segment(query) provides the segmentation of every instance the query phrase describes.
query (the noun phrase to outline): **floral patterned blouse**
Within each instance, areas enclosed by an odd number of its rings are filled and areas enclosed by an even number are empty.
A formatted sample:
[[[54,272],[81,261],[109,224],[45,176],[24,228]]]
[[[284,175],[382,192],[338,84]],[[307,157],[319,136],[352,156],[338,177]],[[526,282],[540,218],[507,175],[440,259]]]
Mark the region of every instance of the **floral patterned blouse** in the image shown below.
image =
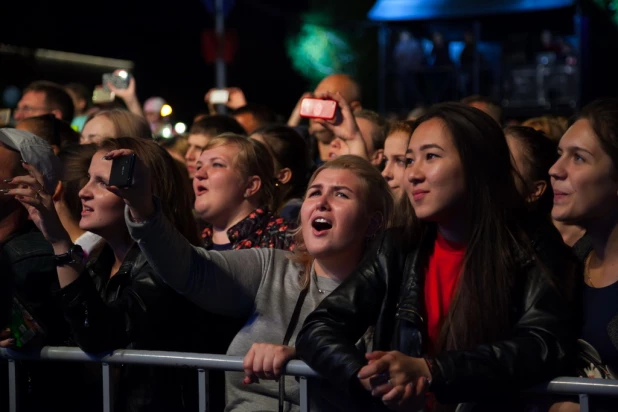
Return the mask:
[[[232,245],[231,249],[234,250],[254,248],[273,248],[287,250],[293,250],[294,246],[294,239],[289,230],[289,225],[287,221],[280,217],[274,215],[266,208],[257,208],[244,219],[228,229],[227,234]],[[211,225],[207,225],[202,232],[202,237],[206,249],[211,249],[213,245],[212,238],[213,233]]]

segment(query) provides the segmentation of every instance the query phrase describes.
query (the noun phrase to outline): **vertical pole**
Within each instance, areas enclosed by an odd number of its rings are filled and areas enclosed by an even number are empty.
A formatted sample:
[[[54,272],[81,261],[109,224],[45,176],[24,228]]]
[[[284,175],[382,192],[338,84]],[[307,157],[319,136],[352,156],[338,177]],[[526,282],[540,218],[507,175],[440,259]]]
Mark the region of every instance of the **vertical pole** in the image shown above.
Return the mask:
[[[207,370],[202,369],[198,369],[198,384],[199,406],[199,412],[208,412],[210,408],[209,401],[209,375]]]
[[[16,361],[10,358],[8,361],[9,385],[9,412],[17,412],[19,408],[18,401],[18,386],[16,366]]]
[[[309,412],[310,408],[309,393],[309,383],[307,377],[300,377],[300,412]]]
[[[113,396],[111,379],[110,366],[108,363],[102,363],[102,367],[103,401],[103,412],[113,412]]]
[[[378,109],[380,113],[385,113],[386,109],[386,84],[387,58],[388,34],[388,29],[385,23],[380,23],[378,30],[378,51],[379,55],[378,64]]]
[[[226,69],[224,57],[225,51],[225,25],[224,4],[224,0],[215,0],[215,33],[217,41],[217,54],[215,66],[216,66],[216,74],[215,83],[217,88],[220,89],[226,88]],[[228,108],[224,105],[217,105],[217,109],[220,114],[225,114]]]
[[[589,412],[590,410],[589,396],[586,394],[580,394],[579,396],[580,412]]]

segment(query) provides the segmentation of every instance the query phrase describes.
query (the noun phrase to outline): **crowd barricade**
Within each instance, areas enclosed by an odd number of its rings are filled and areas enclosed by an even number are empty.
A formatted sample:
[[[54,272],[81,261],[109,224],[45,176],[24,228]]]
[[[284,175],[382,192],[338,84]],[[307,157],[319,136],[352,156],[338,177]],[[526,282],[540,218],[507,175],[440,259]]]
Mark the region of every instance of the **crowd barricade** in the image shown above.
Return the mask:
[[[89,354],[76,347],[45,347],[34,350],[20,350],[0,349],[0,358],[8,360],[9,386],[9,412],[19,412],[17,380],[18,361],[47,361],[101,363],[102,370],[103,412],[112,412],[113,404],[110,365],[117,364],[132,364],[197,369],[199,412],[208,412],[208,370],[243,371],[243,357],[235,356],[174,352],[135,350],[117,350],[111,353],[101,355]],[[542,394],[565,395],[579,395],[581,412],[594,412],[594,404],[590,402],[590,398],[597,396],[618,398],[618,380],[613,380],[561,377],[534,388],[532,392]],[[284,374],[300,378],[300,412],[309,412],[309,378],[319,378],[318,374],[302,361],[293,360],[288,363]]]

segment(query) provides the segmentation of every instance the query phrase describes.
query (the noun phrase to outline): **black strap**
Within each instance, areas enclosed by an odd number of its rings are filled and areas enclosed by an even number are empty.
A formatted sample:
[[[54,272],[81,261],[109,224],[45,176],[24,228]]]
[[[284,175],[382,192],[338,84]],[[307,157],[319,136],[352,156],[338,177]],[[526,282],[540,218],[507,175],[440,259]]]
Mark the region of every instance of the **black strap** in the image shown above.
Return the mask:
[[[306,286],[300,293],[298,298],[283,340],[282,345],[288,346],[290,340],[293,333],[297,326],[301,310],[305,299],[309,290],[310,286]],[[283,412],[285,400],[285,377],[281,377],[279,381],[279,412]]]

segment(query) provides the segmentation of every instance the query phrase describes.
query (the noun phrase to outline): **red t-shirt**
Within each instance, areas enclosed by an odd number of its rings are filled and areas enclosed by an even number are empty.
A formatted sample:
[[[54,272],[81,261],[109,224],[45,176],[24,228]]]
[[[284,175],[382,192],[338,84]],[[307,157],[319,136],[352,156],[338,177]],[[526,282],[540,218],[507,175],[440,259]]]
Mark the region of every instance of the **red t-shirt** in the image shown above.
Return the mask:
[[[428,265],[426,273],[424,290],[427,320],[429,346],[428,347],[430,353],[432,353],[438,339],[442,322],[448,313],[450,306],[462,268],[465,254],[465,244],[460,244],[449,241],[443,237],[438,233],[435,242],[433,252],[429,259]]]

